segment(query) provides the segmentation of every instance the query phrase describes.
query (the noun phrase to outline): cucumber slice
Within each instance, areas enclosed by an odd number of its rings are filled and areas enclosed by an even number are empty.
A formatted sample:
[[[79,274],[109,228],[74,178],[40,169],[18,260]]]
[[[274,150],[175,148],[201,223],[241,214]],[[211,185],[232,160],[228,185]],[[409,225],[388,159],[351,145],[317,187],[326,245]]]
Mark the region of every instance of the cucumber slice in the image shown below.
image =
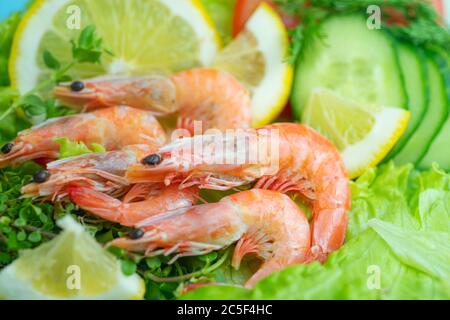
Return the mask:
[[[426,60],[424,53],[422,50],[409,44],[403,43],[398,43],[396,47],[398,53],[401,71],[402,73],[408,98],[408,105],[407,107],[410,112],[410,119],[407,127],[404,133],[386,159],[389,160],[395,156],[405,145],[418,127],[426,111],[429,99],[429,89],[427,81],[428,75]]]
[[[427,54],[428,81],[430,90],[430,97],[428,107],[420,124],[402,150],[395,156],[394,161],[398,164],[405,164],[411,162],[417,164],[426,153],[432,141],[440,130],[446,119],[448,114],[445,78],[442,72],[446,63],[445,59],[441,56],[434,52],[429,51]]]
[[[444,76],[445,84],[446,88],[447,104],[447,118],[444,124],[439,132],[435,138],[432,142],[427,152],[424,156],[419,163],[419,168],[423,169],[431,167],[433,162],[437,162],[441,167],[443,169],[447,171],[450,170],[450,153],[449,149],[450,135],[450,55],[446,52],[440,52],[441,55],[445,56],[445,61],[441,59],[441,72]]]
[[[305,50],[299,58],[296,69],[295,79],[292,96],[292,102],[294,117],[299,120],[313,88],[327,88],[335,91],[340,95],[355,101],[362,105],[376,104],[380,106],[406,108],[406,96],[404,86],[399,67],[398,57],[391,38],[385,33],[379,30],[369,30],[363,17],[359,15],[346,15],[342,16],[333,16],[325,20],[316,35],[311,37],[312,40],[305,43]]]

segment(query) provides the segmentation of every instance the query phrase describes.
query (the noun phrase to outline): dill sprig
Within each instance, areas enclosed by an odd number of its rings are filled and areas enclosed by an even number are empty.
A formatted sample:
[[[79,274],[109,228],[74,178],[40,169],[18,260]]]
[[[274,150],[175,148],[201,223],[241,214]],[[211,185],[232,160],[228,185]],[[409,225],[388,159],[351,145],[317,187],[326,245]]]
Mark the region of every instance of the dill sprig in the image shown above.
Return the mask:
[[[360,12],[361,14],[365,14],[369,6],[376,5],[380,7],[382,14],[382,18],[383,28],[398,39],[410,42],[419,46],[438,46],[450,52],[450,32],[449,28],[439,24],[439,17],[434,7],[427,0],[275,0],[282,10],[289,14],[298,16],[302,23],[295,29],[291,31],[292,42],[291,49],[291,62],[295,60],[302,50],[304,44],[311,35],[318,32],[320,20],[331,14]]]
[[[450,30],[441,26],[430,20],[421,18],[406,26],[401,27],[399,26],[392,26],[387,30],[392,34],[396,37],[396,38],[407,41],[419,46],[431,46],[435,45],[441,47],[447,51],[450,51]]]

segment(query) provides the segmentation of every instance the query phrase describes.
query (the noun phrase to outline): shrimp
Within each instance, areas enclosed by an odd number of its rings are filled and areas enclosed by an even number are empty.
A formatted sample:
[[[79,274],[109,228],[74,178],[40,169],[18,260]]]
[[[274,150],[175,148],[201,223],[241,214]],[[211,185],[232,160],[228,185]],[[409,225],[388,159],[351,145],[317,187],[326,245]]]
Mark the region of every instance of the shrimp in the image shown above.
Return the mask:
[[[88,111],[118,105],[123,105],[158,113],[171,113],[177,110],[176,97],[176,89],[174,84],[169,78],[161,76],[135,77],[113,76],[107,77],[99,77],[87,80],[77,81],[70,83],[63,83],[55,87],[53,94],[56,98],[62,101],[69,106],[82,111]]]
[[[69,186],[67,191],[71,201],[83,209],[106,220],[118,223],[125,226],[133,226],[147,218],[162,212],[193,206],[198,198],[198,188],[193,187],[180,190],[177,185],[172,185],[166,188],[163,184],[149,189],[143,195],[145,200],[136,202],[132,202],[128,193],[123,202],[91,188],[74,186]],[[148,186],[136,185],[145,189]]]
[[[195,136],[178,140],[161,148],[158,152],[162,159],[160,164],[151,166],[139,164],[130,166],[127,171],[126,177],[132,182],[148,183],[163,182],[167,185],[182,180],[181,187],[196,185],[200,188],[227,190],[238,186],[256,182],[255,188],[275,190],[283,193],[294,192],[302,196],[312,209],[312,258],[323,262],[331,252],[337,249],[343,244],[348,220],[347,214],[350,207],[350,194],[348,174],[338,151],[332,143],[314,130],[300,124],[288,123],[279,123],[252,130],[244,131],[244,138],[248,134],[249,143],[237,143],[242,132],[236,131],[232,134]],[[215,153],[224,152],[227,159],[233,159],[233,164],[226,161],[210,161]],[[257,158],[251,157],[255,150],[259,152]],[[194,146],[203,145],[199,152]]]
[[[136,226],[146,231],[140,239],[119,238],[112,241],[111,245],[133,251],[144,251],[147,256],[175,254],[170,263],[181,257],[205,254],[211,251],[220,249],[237,242],[232,259],[232,267],[239,268],[242,258],[248,254],[256,255],[264,261],[258,270],[246,283],[246,287],[252,287],[257,281],[273,272],[293,264],[302,263],[308,259],[308,251],[310,247],[310,229],[308,221],[305,215],[295,203],[287,196],[277,192],[267,190],[254,189],[230,195],[217,202],[180,209],[154,216],[140,222]]]
[[[164,131],[158,122],[151,113],[126,107],[112,107],[92,112],[51,119],[41,124],[20,132],[15,140],[2,149],[3,153],[0,157],[0,168],[21,163],[30,160],[42,158],[56,159],[59,155],[59,145],[55,140],[56,138],[65,137],[71,140],[83,142],[89,146],[94,142],[103,145],[106,150],[118,150],[128,145],[157,143],[162,145],[166,138]]]
[[[40,183],[33,182],[21,188],[22,194],[26,197],[39,197],[53,199],[66,197],[67,193],[67,185],[76,185],[82,187],[88,187],[94,191],[117,196],[122,195],[130,189],[130,183],[125,177],[125,172],[129,165],[137,163],[143,157],[150,152],[155,152],[158,148],[158,144],[152,144],[127,146],[121,150],[102,153],[87,154],[55,161],[51,162],[47,164],[47,169],[50,175],[47,181]],[[131,193],[128,197],[131,202]],[[137,196],[135,191],[134,191],[135,197]],[[134,186],[134,190],[138,188]]]
[[[214,69],[202,68],[195,68],[178,73],[171,77],[177,87],[177,100],[179,104],[179,115],[177,125],[178,128],[187,129],[190,133],[194,134],[194,121],[201,121],[203,132],[209,129],[216,129],[220,130],[246,128],[250,127],[252,106],[249,92],[243,85],[230,74],[226,72]]]
[[[54,93],[55,97],[69,105],[76,106],[80,109],[87,110],[105,107],[116,104],[127,105],[131,107],[149,110],[160,111],[165,114],[173,114],[178,111],[177,129],[188,129],[190,134],[194,134],[194,121],[201,122],[201,133],[209,129],[223,130],[227,129],[248,128],[251,122],[251,110],[252,106],[249,91],[229,73],[213,69],[203,68],[197,68],[177,73],[170,78],[160,77],[134,78],[120,77],[85,80],[81,82],[81,90],[75,91],[70,88],[74,85],[67,83],[55,88]]]

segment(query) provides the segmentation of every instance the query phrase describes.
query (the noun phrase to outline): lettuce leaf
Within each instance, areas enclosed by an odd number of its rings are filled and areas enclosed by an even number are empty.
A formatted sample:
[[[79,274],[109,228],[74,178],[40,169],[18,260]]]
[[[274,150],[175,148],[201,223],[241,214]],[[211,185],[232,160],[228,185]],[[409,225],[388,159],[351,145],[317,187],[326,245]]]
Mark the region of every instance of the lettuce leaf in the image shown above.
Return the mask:
[[[369,170],[352,185],[352,207],[345,246],[331,255],[324,265],[317,263],[290,267],[282,271],[271,275],[261,281],[251,290],[233,286],[209,286],[199,288],[184,295],[181,299],[450,299],[450,175],[435,167],[424,173],[416,172],[411,165],[396,167],[391,163]]]
[[[450,252],[450,233],[446,232],[432,231],[411,231],[377,219],[372,219],[369,224],[385,242],[389,245],[391,249],[400,261],[407,265],[437,278],[445,278],[450,279],[450,255],[441,253]],[[431,252],[437,254],[428,254]]]
[[[16,90],[8,87],[10,83],[8,72],[8,62],[10,54],[13,37],[21,18],[20,13],[15,13],[3,21],[0,22],[0,114],[9,107],[10,103],[18,94]],[[13,113],[0,122],[0,144],[2,145],[14,138],[17,132],[29,126],[29,123],[18,117]]]
[[[67,138],[63,137],[64,138],[58,138],[54,140],[60,145],[60,159],[66,158],[92,153],[100,153],[105,152],[105,148],[101,145],[96,143],[91,144],[89,149],[83,142],[72,141]]]

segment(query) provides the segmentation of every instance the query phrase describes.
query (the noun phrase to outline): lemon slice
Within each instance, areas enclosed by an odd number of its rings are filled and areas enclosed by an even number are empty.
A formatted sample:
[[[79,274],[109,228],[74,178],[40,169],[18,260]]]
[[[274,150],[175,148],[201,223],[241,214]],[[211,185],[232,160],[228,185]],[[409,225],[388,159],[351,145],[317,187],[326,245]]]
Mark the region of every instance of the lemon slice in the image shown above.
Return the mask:
[[[288,100],[292,83],[293,69],[286,61],[289,51],[289,39],[288,34],[280,17],[268,4],[262,3],[250,18],[242,32],[215,57],[212,66],[230,72],[252,92],[253,127],[262,126],[271,122],[279,115]]]
[[[153,73],[169,73],[192,67],[206,65],[211,62],[220,46],[220,39],[211,20],[198,0],[45,0],[37,0],[29,10],[20,24],[14,39],[9,66],[9,70],[13,85],[23,93],[33,88],[39,81],[48,77],[49,71],[45,66],[42,58],[44,50],[48,50],[62,62],[69,62],[71,57],[71,47],[70,40],[77,39],[82,29],[89,25],[95,25],[98,34],[103,40],[104,46],[112,52],[115,56],[103,55],[103,65],[81,64],[77,65],[70,74],[74,79],[82,79],[104,74],[119,75],[147,75]]]
[[[409,112],[402,109],[386,107],[378,107],[374,106],[362,107],[352,101],[346,99],[327,89],[317,88],[312,92],[302,118],[305,124],[317,130],[331,140],[338,148],[348,169],[351,178],[355,178],[361,175],[365,170],[378,164],[387,154],[399,139],[405,130],[409,119]]]
[[[102,248],[89,234],[84,231],[83,227],[75,222],[69,215],[58,222],[57,224],[65,230],[50,241],[32,250],[27,250],[14,262],[0,272],[0,298],[5,299],[143,299],[145,288],[143,280],[138,275],[126,276],[122,273],[119,261],[113,256]]]

